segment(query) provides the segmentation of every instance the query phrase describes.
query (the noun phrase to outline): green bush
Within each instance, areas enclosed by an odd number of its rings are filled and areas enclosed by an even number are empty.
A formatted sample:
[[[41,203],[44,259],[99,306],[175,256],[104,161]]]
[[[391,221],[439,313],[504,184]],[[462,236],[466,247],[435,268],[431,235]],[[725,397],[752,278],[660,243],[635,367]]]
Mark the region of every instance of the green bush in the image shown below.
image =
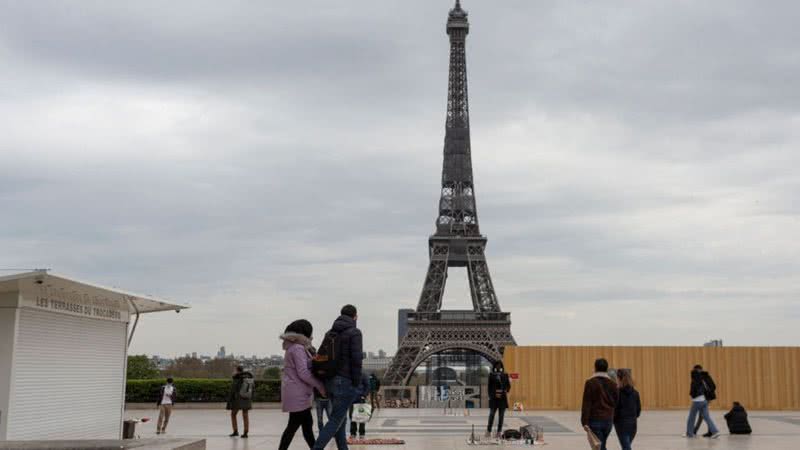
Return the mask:
[[[173,380],[178,393],[177,402],[226,402],[230,393],[232,380],[228,379],[178,379]],[[128,380],[126,388],[126,402],[133,403],[157,403],[160,387],[164,384],[164,380],[148,380]],[[260,402],[280,402],[280,380],[255,380],[255,387],[253,401]]]

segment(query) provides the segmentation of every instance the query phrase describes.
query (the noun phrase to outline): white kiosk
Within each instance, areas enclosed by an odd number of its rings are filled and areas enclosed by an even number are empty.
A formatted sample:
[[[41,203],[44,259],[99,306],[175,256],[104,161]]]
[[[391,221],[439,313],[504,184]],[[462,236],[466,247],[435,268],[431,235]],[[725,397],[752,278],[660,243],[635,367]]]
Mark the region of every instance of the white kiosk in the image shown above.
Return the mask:
[[[150,297],[99,286],[36,270],[31,272],[0,277],[0,440],[93,439],[121,439],[125,390],[127,350],[140,314],[161,311],[179,311],[187,306],[172,304]]]

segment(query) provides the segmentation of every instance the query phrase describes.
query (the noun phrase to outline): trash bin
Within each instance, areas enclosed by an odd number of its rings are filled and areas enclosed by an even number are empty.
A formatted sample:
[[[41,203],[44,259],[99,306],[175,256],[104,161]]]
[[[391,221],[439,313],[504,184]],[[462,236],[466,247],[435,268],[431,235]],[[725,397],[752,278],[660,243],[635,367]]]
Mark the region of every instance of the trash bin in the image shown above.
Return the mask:
[[[123,439],[133,439],[135,435],[135,429],[137,421],[133,420],[125,420],[123,423]]]

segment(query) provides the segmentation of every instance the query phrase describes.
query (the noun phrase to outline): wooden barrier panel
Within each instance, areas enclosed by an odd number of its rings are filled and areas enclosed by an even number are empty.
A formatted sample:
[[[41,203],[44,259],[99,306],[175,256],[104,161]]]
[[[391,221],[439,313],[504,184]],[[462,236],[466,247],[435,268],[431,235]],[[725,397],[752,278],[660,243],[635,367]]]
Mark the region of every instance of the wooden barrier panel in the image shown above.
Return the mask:
[[[600,357],[606,358],[611,368],[627,368],[631,369],[645,409],[683,409],[689,407],[690,371],[695,364],[700,364],[708,371],[716,382],[718,399],[710,404],[715,409],[729,409],[733,401],[740,401],[748,410],[800,410],[800,347],[632,347],[610,346],[585,347],[563,346],[507,347],[504,354],[504,364],[508,373],[519,373],[519,379],[513,381],[510,402],[522,402],[526,409],[553,409],[580,410],[584,382],[593,372],[593,362]]]

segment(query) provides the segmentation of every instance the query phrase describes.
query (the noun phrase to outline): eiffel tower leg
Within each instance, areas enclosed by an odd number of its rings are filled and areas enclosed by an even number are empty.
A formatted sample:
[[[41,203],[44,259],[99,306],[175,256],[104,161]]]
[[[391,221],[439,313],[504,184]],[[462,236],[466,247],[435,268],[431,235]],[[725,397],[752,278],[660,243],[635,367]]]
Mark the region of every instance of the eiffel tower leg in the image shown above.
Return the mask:
[[[431,245],[429,266],[416,312],[437,312],[441,309],[442,299],[445,287],[447,276],[449,245],[436,243]]]
[[[487,262],[484,255],[483,245],[471,245],[467,248],[468,264],[468,275],[473,304],[475,312],[501,312],[489,271]]]
[[[409,329],[392,361],[389,368],[384,376],[384,384],[398,386],[406,384],[411,376],[417,365],[417,361],[421,351],[425,344],[430,338],[430,332],[424,328],[409,323]]]
[[[430,249],[430,262],[416,312],[421,313],[437,313],[440,309],[447,276],[449,245],[445,243],[433,243]],[[405,384],[416,366],[414,365],[421,348],[425,343],[427,336],[421,334],[414,328],[410,328],[406,335],[403,339],[393,360],[384,377],[386,385],[401,385]]]

